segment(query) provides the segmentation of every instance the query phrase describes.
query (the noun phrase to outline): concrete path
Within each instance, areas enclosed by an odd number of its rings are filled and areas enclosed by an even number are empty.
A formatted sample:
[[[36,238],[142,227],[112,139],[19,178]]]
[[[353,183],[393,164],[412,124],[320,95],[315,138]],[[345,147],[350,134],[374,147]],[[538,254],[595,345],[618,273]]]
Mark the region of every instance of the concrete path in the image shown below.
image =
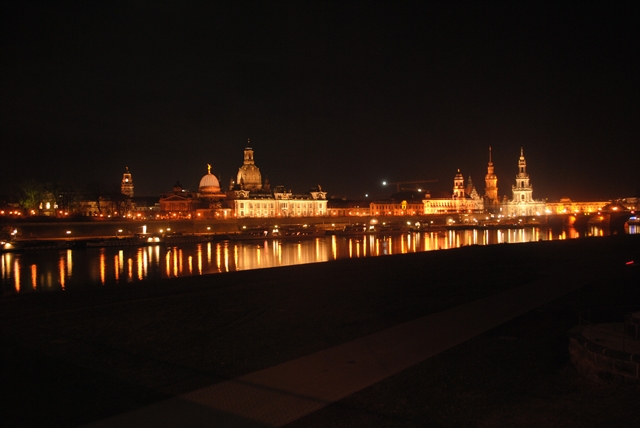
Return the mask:
[[[143,408],[90,424],[89,427],[173,427],[177,426],[272,427],[282,426],[387,378],[427,359],[581,287],[587,279],[594,280],[595,269],[583,269],[578,273],[572,268],[569,273],[556,272],[541,280],[442,312],[433,314],[288,362],[198,390]]]

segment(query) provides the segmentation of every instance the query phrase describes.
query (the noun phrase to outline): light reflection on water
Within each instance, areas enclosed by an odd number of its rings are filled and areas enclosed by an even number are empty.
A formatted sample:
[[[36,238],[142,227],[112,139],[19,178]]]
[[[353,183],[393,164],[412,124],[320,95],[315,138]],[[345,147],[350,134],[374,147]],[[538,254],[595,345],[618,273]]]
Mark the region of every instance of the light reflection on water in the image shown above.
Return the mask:
[[[0,254],[3,295],[36,291],[50,291],[131,283],[147,280],[219,273],[310,263],[325,262],[330,260],[400,254],[455,248],[462,246],[572,239],[588,236],[603,236],[607,233],[602,229],[594,226],[586,231],[579,232],[572,228],[560,230],[533,228],[494,230],[468,230],[410,233],[386,236],[367,235],[345,236],[332,236],[296,241],[279,240],[210,242],[172,246],[157,245],[140,247],[71,249],[67,250]],[[629,226],[628,234],[640,233],[638,226]]]

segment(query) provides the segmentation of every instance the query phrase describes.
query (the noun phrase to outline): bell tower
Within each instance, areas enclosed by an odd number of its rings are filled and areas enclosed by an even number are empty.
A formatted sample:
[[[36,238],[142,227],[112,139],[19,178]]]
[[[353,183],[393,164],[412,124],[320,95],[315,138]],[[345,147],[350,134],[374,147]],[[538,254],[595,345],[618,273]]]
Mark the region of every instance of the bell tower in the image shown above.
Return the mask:
[[[485,177],[485,197],[493,203],[499,203],[497,182],[497,177],[494,171],[494,165],[492,161],[492,150],[489,146],[489,160],[487,169],[487,173]]]
[[[516,177],[516,185],[512,186],[513,200],[515,202],[523,202],[527,203],[533,201],[532,196],[532,185],[531,187],[529,176],[526,172],[526,162],[525,158],[523,154],[523,150],[521,147],[521,153],[518,164],[519,171]]]
[[[459,169],[454,179],[453,196],[454,199],[464,199],[465,197],[465,191],[464,178]]]
[[[123,175],[121,185],[121,193],[126,196],[130,198],[134,197],[134,187],[133,183],[132,176],[127,166]]]

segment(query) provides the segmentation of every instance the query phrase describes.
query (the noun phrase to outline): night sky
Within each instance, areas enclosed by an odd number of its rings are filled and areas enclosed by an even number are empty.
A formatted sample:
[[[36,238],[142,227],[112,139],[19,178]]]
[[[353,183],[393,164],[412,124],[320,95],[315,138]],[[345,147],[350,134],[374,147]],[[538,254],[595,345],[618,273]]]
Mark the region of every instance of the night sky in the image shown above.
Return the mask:
[[[451,190],[458,167],[483,194],[489,146],[492,146],[500,195],[510,195],[522,146],[536,199],[596,200],[635,196],[640,188],[639,29],[636,10],[601,2],[550,2],[546,7],[536,2],[491,3],[382,1],[199,2],[183,1],[83,2],[22,1],[2,6],[1,120],[2,162],[0,185],[3,192],[28,179],[71,182],[80,187],[99,182],[109,187],[119,184],[125,165],[131,169],[138,196],[158,196],[179,180],[186,189],[195,190],[209,163],[224,188],[237,173],[249,137],[263,178],[301,193],[318,184],[332,196],[355,198],[388,196],[393,189],[381,187],[381,181],[440,180],[427,186],[433,190]]]

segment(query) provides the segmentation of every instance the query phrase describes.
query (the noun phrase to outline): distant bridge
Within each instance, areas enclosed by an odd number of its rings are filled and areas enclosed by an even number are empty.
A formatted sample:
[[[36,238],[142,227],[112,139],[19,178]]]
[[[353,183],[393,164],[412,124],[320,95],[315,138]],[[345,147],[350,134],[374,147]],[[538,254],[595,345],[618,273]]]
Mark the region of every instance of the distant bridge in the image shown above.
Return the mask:
[[[600,225],[611,230],[616,230],[623,229],[625,224],[634,213],[630,211],[602,211],[598,212],[582,212],[576,213],[548,214],[547,221],[550,226],[572,226],[576,228],[585,228],[590,225]]]

